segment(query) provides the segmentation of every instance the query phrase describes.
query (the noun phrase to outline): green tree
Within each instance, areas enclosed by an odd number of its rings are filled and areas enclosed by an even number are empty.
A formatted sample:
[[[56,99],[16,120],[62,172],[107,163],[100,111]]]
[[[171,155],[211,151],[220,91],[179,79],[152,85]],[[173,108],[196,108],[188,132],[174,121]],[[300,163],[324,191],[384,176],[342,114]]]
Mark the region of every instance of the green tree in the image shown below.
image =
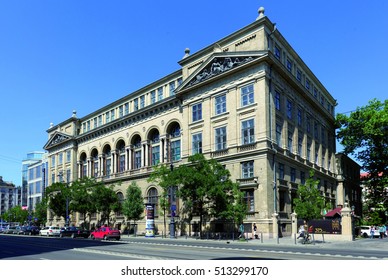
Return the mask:
[[[46,188],[46,193],[48,200],[48,207],[55,215],[59,217],[63,217],[65,221],[66,219],[66,206],[67,200],[70,200],[71,196],[71,191],[69,185],[65,183],[61,182],[57,182]]]
[[[177,187],[177,196],[181,198],[183,203],[182,212],[187,215],[189,222],[191,222],[193,215],[198,215],[200,219],[200,232],[202,232],[202,225],[205,217],[212,217],[216,219],[230,219],[228,220],[242,219],[246,214],[246,208],[243,203],[242,198],[242,194],[237,185],[230,180],[230,172],[214,159],[207,160],[202,154],[197,154],[189,157],[189,163],[185,165],[181,165],[173,169],[169,169],[165,166],[158,167],[151,176],[150,180],[158,183],[164,190],[164,195],[168,194],[168,191],[171,186]]]
[[[136,221],[142,219],[142,215],[144,211],[144,200],[142,196],[141,190],[136,183],[137,182],[132,182],[130,186],[127,188],[126,193],[126,198],[124,201],[122,210],[124,214],[128,219],[129,220],[133,220],[133,221],[135,225]]]
[[[388,193],[387,193],[388,179],[388,99],[383,102],[373,98],[366,106],[358,108],[348,116],[344,114],[338,114],[336,120],[339,128],[337,132],[337,138],[344,149],[344,153],[353,155],[360,164],[362,168],[368,175],[365,179],[365,183],[367,190],[365,199],[368,206],[368,214],[373,207],[379,212],[382,218],[386,210],[388,210]]]
[[[110,224],[110,220],[111,212],[116,212],[121,210],[121,205],[119,201],[118,197],[113,189],[114,187],[113,185],[109,186],[105,186],[102,182],[97,182],[93,188],[91,194],[91,198],[94,203],[96,211],[100,212],[101,216],[100,224]]]
[[[306,181],[306,185],[299,185],[297,192],[297,196],[294,200],[295,212],[297,213],[298,217],[303,219],[307,221],[314,219],[318,219],[322,217],[322,211],[325,206],[325,200],[321,195],[319,189],[318,191],[319,180],[314,179],[314,172],[312,169],[310,172],[310,177]]]
[[[71,186],[71,198],[69,206],[69,210],[82,214],[84,219],[83,223],[86,224],[86,218],[88,214],[89,216],[96,211],[95,203],[92,198],[92,189],[96,184],[96,180],[88,177],[84,177],[79,180],[73,182]]]
[[[36,223],[34,220],[33,222],[34,224],[39,225],[45,225],[47,221],[47,211],[48,207],[47,203],[47,199],[45,196],[42,200],[35,205],[34,216],[37,220]]]

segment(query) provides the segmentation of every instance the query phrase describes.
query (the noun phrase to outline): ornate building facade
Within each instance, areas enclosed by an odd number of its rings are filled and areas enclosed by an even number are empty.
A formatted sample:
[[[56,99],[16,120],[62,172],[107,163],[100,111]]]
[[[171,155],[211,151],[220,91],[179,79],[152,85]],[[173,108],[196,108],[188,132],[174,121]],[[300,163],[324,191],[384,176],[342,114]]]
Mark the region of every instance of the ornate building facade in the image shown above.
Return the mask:
[[[156,203],[156,226],[162,227],[163,218],[158,211],[158,199],[163,190],[146,180],[156,164],[185,164],[189,156],[196,153],[201,153],[222,163],[231,173],[233,180],[239,183],[249,210],[245,223],[249,225],[256,223],[259,231],[270,234],[272,230],[273,214],[278,214],[282,232],[290,232],[292,205],[298,185],[305,182],[311,169],[315,171],[315,177],[319,179],[321,192],[334,207],[337,203],[334,110],[336,101],[264,13],[264,9],[260,8],[258,17],[254,22],[192,55],[187,48],[178,70],[86,116],[78,118],[75,111],[72,117],[47,129],[49,141],[44,145],[48,153],[48,185],[58,181],[61,173],[64,181],[69,183],[85,176],[94,177],[108,184],[121,183],[115,190],[120,198],[124,198],[127,186],[134,180],[141,188],[145,202]],[[114,222],[118,225],[127,223],[126,218],[117,213]],[[91,216],[94,224],[98,218],[98,214]],[[77,214],[70,218],[77,224]],[[145,222],[141,221],[139,228],[141,232]],[[49,223],[58,222],[51,216]]]

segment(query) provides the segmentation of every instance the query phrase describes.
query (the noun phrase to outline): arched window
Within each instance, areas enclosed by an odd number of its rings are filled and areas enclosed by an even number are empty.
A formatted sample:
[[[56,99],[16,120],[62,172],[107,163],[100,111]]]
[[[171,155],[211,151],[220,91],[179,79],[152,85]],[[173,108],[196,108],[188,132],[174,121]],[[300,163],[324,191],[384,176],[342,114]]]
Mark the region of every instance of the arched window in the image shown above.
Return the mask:
[[[138,135],[136,135],[133,139],[132,143],[133,147],[133,168],[136,169],[140,169],[141,167],[141,155],[142,157],[141,148],[141,137]]]
[[[87,161],[86,159],[87,157],[85,153],[82,153],[80,157],[80,161],[81,169],[80,177],[82,178],[87,176]]]
[[[180,125],[177,123],[173,123],[170,127],[168,132],[169,134],[169,139],[170,151],[169,157],[170,161],[177,161],[181,159],[181,138],[180,140],[181,132]]]
[[[147,195],[147,203],[153,204],[155,205],[154,210],[155,208],[155,213],[158,213],[158,196],[158,192],[156,188],[154,187],[152,187],[148,190]]]
[[[99,169],[98,153],[97,149],[93,149],[91,153],[91,159],[92,163],[91,164],[93,177],[98,177]]]
[[[118,201],[119,202],[122,207],[124,203],[124,196],[122,192],[119,192],[117,193]],[[123,215],[124,214],[120,211],[119,211],[115,213],[115,216],[118,217],[122,217]]]
[[[103,162],[104,176],[109,177],[111,174],[111,147],[108,145],[106,145],[103,150]]]
[[[117,169],[119,173],[121,173],[125,171],[125,144],[123,140],[121,140],[117,145],[117,149],[119,154],[118,157],[118,169]]]
[[[149,135],[150,147],[150,161],[152,166],[159,164],[160,160],[160,149],[161,151],[160,144],[160,135],[158,130],[157,129],[153,129],[150,133]]]

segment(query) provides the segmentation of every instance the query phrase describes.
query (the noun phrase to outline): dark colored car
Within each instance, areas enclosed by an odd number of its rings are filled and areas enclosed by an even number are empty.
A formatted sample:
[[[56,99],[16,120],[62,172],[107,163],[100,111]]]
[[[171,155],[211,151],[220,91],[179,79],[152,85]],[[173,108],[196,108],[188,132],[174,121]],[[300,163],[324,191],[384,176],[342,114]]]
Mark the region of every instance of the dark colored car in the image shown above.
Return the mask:
[[[23,226],[18,233],[18,234],[29,235],[38,235],[40,230],[40,228],[36,226]]]
[[[92,232],[91,233],[90,235],[92,239],[105,239],[103,240],[113,239],[120,240],[121,236],[121,234],[119,230],[114,228],[103,226],[105,227],[101,227]]]
[[[90,231],[79,227],[70,226],[72,227],[69,227],[61,228],[59,237],[68,237],[75,238],[79,237],[88,238],[90,235]]]

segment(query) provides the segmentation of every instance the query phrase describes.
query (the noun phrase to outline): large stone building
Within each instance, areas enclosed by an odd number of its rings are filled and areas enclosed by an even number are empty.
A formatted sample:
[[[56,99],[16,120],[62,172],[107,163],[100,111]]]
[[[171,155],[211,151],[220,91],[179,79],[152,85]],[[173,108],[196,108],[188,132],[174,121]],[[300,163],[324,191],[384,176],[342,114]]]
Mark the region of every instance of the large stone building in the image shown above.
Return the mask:
[[[121,185],[114,190],[123,199],[127,187],[133,180],[140,186],[146,202],[157,203],[162,189],[158,186],[146,181],[154,165],[172,162],[176,165],[184,164],[191,154],[201,153],[220,162],[231,172],[233,180],[239,183],[244,193],[249,212],[245,222],[248,227],[255,221],[260,231],[271,234],[274,212],[278,216],[283,232],[290,232],[292,204],[298,185],[305,182],[311,169],[315,171],[315,177],[319,179],[321,192],[335,208],[337,201],[334,111],[336,101],[264,13],[261,7],[257,19],[249,25],[193,54],[187,48],[178,70],[84,117],[78,117],[75,111],[71,118],[47,129],[49,139],[45,146],[48,153],[48,185],[58,181],[61,173],[64,181],[70,182],[85,176],[95,177],[109,184],[121,181]],[[117,215],[114,222],[119,225],[127,222],[124,216]],[[161,229],[163,217],[157,215],[155,223]],[[97,214],[92,216],[92,224],[98,222]],[[77,222],[77,215],[71,215],[72,222]],[[49,223],[60,222],[50,216]],[[140,232],[144,227],[144,220],[139,226]]]

